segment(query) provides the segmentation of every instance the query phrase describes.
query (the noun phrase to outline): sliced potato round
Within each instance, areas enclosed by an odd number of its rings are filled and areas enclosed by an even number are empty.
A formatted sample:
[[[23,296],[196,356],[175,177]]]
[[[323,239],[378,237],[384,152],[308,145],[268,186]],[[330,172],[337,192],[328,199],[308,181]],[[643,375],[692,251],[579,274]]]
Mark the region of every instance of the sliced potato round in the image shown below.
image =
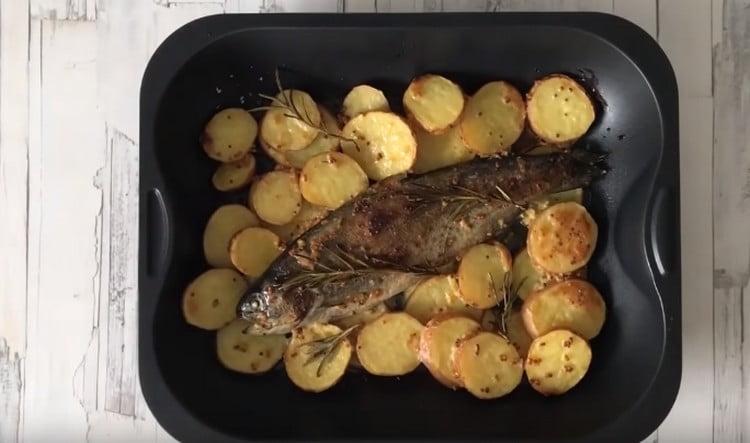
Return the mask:
[[[222,163],[215,172],[212,177],[212,182],[215,188],[220,191],[230,191],[239,189],[249,184],[255,173],[256,167],[256,163],[255,158],[249,154],[239,160],[228,163]]]
[[[241,159],[250,152],[258,132],[258,124],[248,111],[240,108],[229,108],[215,114],[207,124],[201,137],[201,143],[204,150],[210,158],[223,162],[231,162]]]
[[[216,330],[231,322],[235,317],[235,309],[240,298],[247,289],[247,283],[242,275],[231,269],[210,269],[202,274],[187,286],[184,292],[182,305],[184,317],[189,324],[207,330]]]
[[[527,96],[528,120],[532,131],[543,141],[549,143],[562,143],[574,141],[584,135],[595,119],[595,109],[593,103],[583,87],[570,77],[560,74],[553,74],[536,81]]]
[[[398,115],[386,112],[373,111],[353,117],[343,128],[342,135],[346,139],[341,142],[343,151],[358,162],[367,175],[374,180],[380,180],[390,176],[408,171],[412,166],[416,157],[417,143],[411,130],[405,121]]]
[[[441,132],[453,125],[460,117],[464,107],[464,95],[460,87],[449,79],[439,75],[427,74],[412,80],[403,96],[403,105],[408,114],[417,121],[424,130],[431,133]]]
[[[420,333],[419,358],[436,380],[450,388],[462,387],[462,383],[453,370],[452,361],[452,354],[461,340],[477,333],[482,327],[474,320],[464,317],[452,315],[433,318]]]
[[[343,329],[347,329],[355,325],[362,325],[367,324],[389,311],[387,306],[383,303],[379,303],[372,307],[356,314],[338,319],[333,323]],[[359,332],[355,330],[354,333]]]
[[[233,237],[230,247],[230,256],[233,264],[239,271],[253,279],[260,277],[275,259],[279,256],[283,249],[280,240],[277,235],[268,229],[257,227],[250,227],[242,230]]]
[[[527,251],[534,264],[547,272],[555,274],[564,274],[573,272],[585,266],[593,254],[596,244],[598,233],[598,226],[586,209],[580,204],[572,202],[566,202],[549,207],[540,214],[536,216],[530,226],[527,238]]]
[[[569,331],[563,330],[556,330],[535,339],[530,346],[526,359],[525,368],[526,374],[533,388],[544,395],[557,395],[565,393],[577,384],[585,375],[589,367],[592,355],[590,347],[584,339]]]
[[[286,90],[277,95],[275,100],[272,104],[272,108],[267,111],[261,121],[260,132],[260,137],[266,142],[268,146],[282,152],[304,149],[318,136],[321,122],[321,114],[317,105],[310,95],[303,91],[297,90]]]
[[[583,280],[572,279],[556,283],[538,291],[533,292],[525,301],[522,308],[523,318],[526,328],[531,336],[537,337],[555,329],[564,329],[569,330],[586,339],[591,339],[598,335],[604,323],[606,314],[606,307],[603,299],[597,289],[589,283]]]
[[[279,165],[287,167],[291,167],[291,165],[287,159],[285,153],[279,151],[272,148],[264,141],[262,137],[258,137],[258,142],[261,147],[266,154],[274,161]],[[296,152],[294,151],[286,151],[289,152]]]
[[[333,209],[337,208],[366,190],[369,185],[368,177],[356,161],[345,154],[338,152],[328,152],[311,158],[305,165],[300,175],[300,188],[302,195],[308,202]]]
[[[334,151],[340,149],[340,139],[334,135],[341,133],[338,123],[333,115],[322,106],[318,106],[321,115],[323,127],[331,134],[320,132],[318,135],[309,145],[302,149],[298,150],[282,152],[272,148],[261,138],[259,138],[259,143],[265,152],[275,161],[281,165],[301,169],[308,160],[313,157],[322,153]]]
[[[496,334],[488,332],[481,332],[462,341],[453,354],[452,361],[455,372],[462,382],[464,387],[474,396],[481,399],[492,399],[501,397],[513,391],[521,382],[523,375],[523,362],[516,349],[507,339]]]
[[[521,94],[511,85],[502,81],[496,81],[485,84],[467,101],[460,125],[462,137],[468,149],[482,156],[488,156],[509,151],[512,144],[520,137],[524,127],[525,115],[525,106]]]
[[[479,309],[486,309],[496,305],[504,298],[505,290],[506,274],[511,271],[512,263],[512,257],[507,248],[501,244],[479,244],[469,249],[462,258],[458,270],[459,296],[464,303]]]
[[[502,329],[502,325],[499,319],[497,310],[492,309],[485,311],[481,321],[482,327],[485,330],[497,333],[506,337],[516,349],[521,357],[525,357],[529,347],[533,339],[526,330],[521,311],[514,309],[508,317],[505,326],[505,330]]]
[[[406,294],[405,312],[418,320],[424,325],[434,317],[441,314],[456,314],[479,320],[482,312],[464,303],[459,296],[458,282],[455,276],[449,275],[441,275],[432,277],[420,283]]]
[[[434,170],[468,161],[474,158],[475,154],[466,148],[460,133],[460,128],[457,124],[449,128],[445,131],[439,134],[431,134],[420,128],[414,128],[414,132],[417,142],[417,149],[416,160],[411,170],[415,173],[421,174]]]
[[[423,327],[421,323],[409,315],[403,312],[396,312],[384,314],[362,327],[357,336],[356,354],[361,365],[371,374],[385,376],[395,376],[407,374],[415,369],[419,365],[418,352],[420,334]]]
[[[229,248],[231,240],[237,232],[247,227],[258,226],[260,222],[253,212],[245,206],[234,204],[219,207],[210,217],[205,228],[203,238],[203,246],[205,258],[209,265],[215,267],[230,268],[232,265],[229,252]]]
[[[344,374],[352,355],[352,346],[348,339],[343,339],[334,346],[327,358],[322,355],[315,357],[314,356],[321,340],[332,337],[342,333],[341,329],[335,325],[315,323],[295,330],[290,343],[284,355],[284,362],[287,375],[294,384],[305,391],[314,392],[321,392],[335,385]]]
[[[353,88],[345,97],[342,104],[342,112],[345,122],[358,115],[373,111],[377,111],[390,112],[390,107],[388,101],[383,92],[369,85],[358,85]]]
[[[266,174],[253,184],[250,191],[250,204],[262,220],[273,225],[283,225],[292,221],[301,210],[302,196],[299,187],[297,174],[293,171],[285,170],[276,170]]]
[[[217,353],[219,361],[228,369],[247,374],[258,374],[266,372],[272,368],[282,359],[288,341],[284,335],[252,335],[248,333],[248,323],[241,319],[237,319],[232,322],[217,332]]]
[[[517,292],[520,298],[525,300],[529,293],[541,287],[543,283],[543,275],[533,265],[529,256],[526,247],[516,255],[513,260],[512,269],[512,283],[513,287]]]
[[[316,206],[303,200],[301,210],[289,223],[282,225],[267,225],[267,228],[278,235],[283,242],[288,243],[295,239],[314,226],[330,212],[327,208],[320,206]]]

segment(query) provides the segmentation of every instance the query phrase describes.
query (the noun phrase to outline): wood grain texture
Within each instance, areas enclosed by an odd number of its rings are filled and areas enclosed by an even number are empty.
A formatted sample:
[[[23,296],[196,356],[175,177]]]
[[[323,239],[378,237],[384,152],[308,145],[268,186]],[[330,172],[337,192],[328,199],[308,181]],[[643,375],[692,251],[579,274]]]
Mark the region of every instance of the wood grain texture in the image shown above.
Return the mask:
[[[38,19],[61,20],[95,20],[97,15],[97,0],[31,0],[29,5],[32,17]],[[24,0],[17,0],[18,3],[28,3]]]
[[[614,0],[613,5],[613,10],[614,14],[622,17],[634,23],[642,28],[654,38],[657,38],[657,2],[653,0]]]

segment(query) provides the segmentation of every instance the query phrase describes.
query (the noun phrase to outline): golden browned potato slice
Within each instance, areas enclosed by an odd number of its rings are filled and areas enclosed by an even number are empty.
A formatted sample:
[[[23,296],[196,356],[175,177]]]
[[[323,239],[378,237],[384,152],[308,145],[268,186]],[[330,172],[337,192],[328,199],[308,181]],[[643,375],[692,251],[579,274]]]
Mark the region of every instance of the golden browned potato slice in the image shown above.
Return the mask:
[[[506,274],[511,271],[512,263],[512,257],[507,248],[501,244],[479,244],[469,249],[462,258],[458,270],[459,296],[464,303],[479,309],[486,309],[496,305],[504,298],[505,290]]]
[[[504,81],[497,81],[486,84],[482,87],[467,101],[460,125],[462,137],[468,149],[482,156],[489,156],[494,154],[508,152],[511,146],[520,136],[524,128],[525,114],[525,108],[522,96],[514,87]]]
[[[366,190],[369,185],[368,177],[356,161],[345,154],[338,152],[328,152],[311,158],[305,165],[300,175],[300,187],[302,195],[308,202],[333,209],[337,208]]]
[[[255,173],[256,165],[255,158],[249,154],[239,160],[228,163],[222,163],[215,172],[212,177],[212,182],[215,188],[220,191],[230,191],[239,189],[249,184]]]
[[[232,267],[232,263],[229,253],[229,248],[231,240],[237,232],[247,227],[258,226],[260,222],[253,212],[245,206],[234,204],[219,207],[210,217],[205,228],[203,238],[203,247],[206,260],[210,266],[217,267],[228,268]]]
[[[516,349],[521,357],[525,357],[529,347],[533,339],[528,333],[524,324],[521,311],[514,309],[508,317],[505,326],[505,330],[502,329],[502,322],[499,318],[499,312],[495,309],[490,310],[486,310],[482,318],[481,324],[483,329],[492,332],[498,333],[506,337]]]
[[[335,385],[343,375],[349,363],[352,353],[352,346],[347,338],[335,341],[325,352],[316,357],[316,353],[321,350],[321,346],[327,346],[322,340],[329,339],[342,333],[341,329],[335,325],[315,323],[295,330],[290,343],[284,355],[285,368],[288,376],[294,384],[305,391],[314,392],[321,392]]]
[[[321,123],[321,114],[317,105],[310,95],[303,91],[295,90],[286,90],[278,94],[272,104],[272,108],[268,110],[261,121],[260,136],[270,148],[283,152],[304,149],[318,136]]]
[[[201,139],[202,146],[207,155],[213,159],[223,162],[231,162],[241,159],[250,152],[258,132],[258,125],[250,113],[243,109],[237,108],[230,108],[219,112],[213,116],[204,129]]]
[[[536,81],[527,96],[528,120],[532,130],[543,141],[549,143],[562,143],[574,141],[584,135],[591,125],[595,117],[595,110],[591,100],[583,87],[570,77],[560,74],[554,74]]]
[[[276,225],[283,225],[292,221],[301,210],[302,196],[299,187],[297,174],[293,171],[285,170],[277,170],[266,174],[253,184],[250,191],[250,203],[260,218],[265,222]]]
[[[407,374],[415,369],[419,365],[418,352],[420,334],[423,328],[421,323],[406,313],[398,312],[384,314],[362,327],[357,336],[356,354],[360,363],[370,374],[385,376],[395,376]]]
[[[481,332],[476,335],[462,341],[453,354],[452,361],[455,372],[462,382],[464,387],[474,396],[481,399],[492,399],[501,397],[513,391],[521,382],[523,375],[523,361],[514,347],[507,339],[496,334],[488,332]]]
[[[520,298],[525,300],[529,293],[541,287],[543,280],[543,276],[533,265],[529,256],[526,247],[516,255],[513,260],[512,271],[512,284],[517,293]]]
[[[588,370],[591,359],[591,350],[588,344],[584,339],[569,331],[563,330],[556,330],[537,338],[531,344],[526,360],[525,366],[526,374],[533,388],[544,395],[557,395],[565,393],[577,384],[584,376]]]
[[[428,369],[435,379],[447,387],[454,389],[463,385],[453,370],[452,361],[452,354],[461,340],[477,333],[482,327],[474,320],[462,316],[449,315],[435,318],[429,322],[421,332],[419,350],[419,359]]]
[[[557,274],[564,274],[573,272],[585,266],[591,257],[595,248],[598,234],[598,228],[596,223],[583,205],[572,202],[566,202],[549,207],[536,217],[530,227],[527,238],[527,250],[533,264],[550,273]]]
[[[327,215],[330,211],[326,208],[321,206],[316,206],[303,200],[300,211],[294,219],[288,223],[283,225],[274,225],[268,224],[266,228],[277,234],[284,243],[288,243],[297,238],[315,225]]]
[[[481,311],[464,303],[459,296],[458,280],[452,275],[439,275],[425,280],[407,292],[404,310],[423,324],[427,324],[433,317],[442,314],[456,314],[479,320]]]
[[[311,158],[322,153],[334,151],[340,149],[340,140],[336,135],[341,133],[338,123],[333,115],[322,106],[318,106],[321,116],[323,125],[327,132],[320,132],[316,138],[305,148],[298,150],[281,152],[272,148],[260,138],[259,143],[265,152],[275,161],[279,164],[285,166],[299,169],[303,168],[305,163]]]
[[[341,318],[334,321],[334,324],[343,329],[347,329],[350,327],[357,325],[363,325],[371,322],[389,311],[387,307],[384,303],[379,303],[377,305],[353,315]],[[354,333],[358,332],[356,329]]]
[[[266,372],[272,368],[282,359],[288,341],[284,335],[252,335],[248,333],[249,324],[240,318],[220,329],[217,333],[217,353],[219,361],[228,369],[247,374],[258,374]]]
[[[343,137],[342,146],[343,151],[358,162],[370,179],[381,180],[390,176],[408,171],[412,166],[416,157],[417,144],[413,134],[407,123],[398,115],[386,112],[374,111],[353,117],[344,127],[342,133]]]
[[[390,112],[389,104],[383,92],[369,85],[358,85],[353,88],[345,97],[342,104],[342,112],[344,121],[348,121],[358,115],[373,111],[377,111]]]
[[[600,294],[594,286],[583,280],[572,279],[556,283],[538,291],[532,292],[523,305],[523,319],[530,336],[537,337],[555,329],[567,329],[586,339],[591,339],[598,335],[604,323],[606,314],[606,306]]]
[[[230,256],[233,264],[239,271],[253,279],[260,277],[284,249],[277,235],[268,229],[257,227],[250,227],[242,230],[233,237],[230,247]]]
[[[187,286],[184,292],[182,305],[184,317],[189,324],[203,329],[214,330],[221,328],[230,322],[235,318],[235,309],[240,298],[247,288],[247,283],[242,275],[231,269],[212,269],[203,273]]]
[[[420,128],[414,128],[414,132],[417,142],[417,151],[415,163],[412,167],[412,171],[419,174],[465,162],[474,158],[475,154],[467,149],[460,134],[460,127],[455,125],[440,134],[431,134]]]
[[[427,74],[412,80],[403,96],[403,105],[408,114],[427,132],[434,133],[443,131],[455,123],[459,119],[464,107],[464,96],[460,87],[448,79],[439,75]]]

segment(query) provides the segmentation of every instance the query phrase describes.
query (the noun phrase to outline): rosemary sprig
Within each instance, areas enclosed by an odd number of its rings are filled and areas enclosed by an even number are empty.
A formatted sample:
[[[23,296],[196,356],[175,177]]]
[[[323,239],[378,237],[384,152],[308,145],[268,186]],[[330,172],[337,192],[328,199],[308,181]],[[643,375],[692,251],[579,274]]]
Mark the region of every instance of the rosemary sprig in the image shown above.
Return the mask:
[[[346,337],[360,325],[354,325],[338,334],[327,337],[302,344],[301,346],[311,347],[311,349],[309,358],[305,361],[304,366],[306,366],[314,362],[320,360],[315,374],[320,377],[325,366],[335,354],[335,352],[338,347]]]
[[[446,188],[439,188],[434,186],[417,183],[410,183],[410,189],[406,193],[407,197],[415,202],[422,203],[430,203],[439,202],[443,204],[458,203],[464,204],[473,203],[485,203],[495,201],[500,201],[512,204],[519,209],[525,210],[526,206],[516,202],[498,185],[494,186],[497,193],[483,193],[464,186],[452,185]]]
[[[519,290],[523,285],[526,279],[522,279],[518,285],[513,286],[512,281],[512,272],[506,272],[504,276],[502,299],[498,294],[492,275],[488,272],[491,288],[497,301],[496,320],[499,330],[503,335],[507,335],[507,326],[515,304],[520,297]]]
[[[294,99],[294,94],[295,90],[290,90],[288,94],[284,93],[284,89],[281,82],[279,69],[275,68],[275,81],[278,92],[278,96],[276,97],[260,93],[257,93],[259,97],[270,101],[270,105],[255,107],[249,112],[264,111],[281,108],[285,109],[284,116],[286,117],[298,120],[322,133],[323,135],[351,142],[356,143],[356,140],[344,136],[327,126],[325,119],[321,118],[318,124],[313,121],[310,115],[306,104],[302,102],[301,111]]]

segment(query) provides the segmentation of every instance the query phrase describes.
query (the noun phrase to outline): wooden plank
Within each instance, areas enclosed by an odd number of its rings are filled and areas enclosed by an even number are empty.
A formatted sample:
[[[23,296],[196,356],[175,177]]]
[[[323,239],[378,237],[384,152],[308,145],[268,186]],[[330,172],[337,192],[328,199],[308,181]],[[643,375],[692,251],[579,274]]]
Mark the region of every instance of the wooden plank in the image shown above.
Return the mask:
[[[96,19],[97,11],[97,0],[31,0],[30,5],[31,17],[38,19],[61,20],[88,20],[92,21]]]
[[[494,12],[511,11],[587,11],[606,12],[611,13],[613,9],[612,0],[493,0],[487,2],[487,9]]]
[[[669,57],[676,74],[681,95],[708,97],[712,95],[712,90],[711,86],[712,78],[711,68],[712,64],[711,39],[711,18],[712,7],[710,2],[705,0],[659,0],[658,5],[658,41]]]
[[[102,193],[95,185],[94,179],[104,160],[102,121],[97,109],[96,24],[88,21],[44,21],[32,20],[32,44],[40,45],[30,51],[31,89],[30,179],[29,250],[29,276],[33,276],[29,285],[28,306],[28,343],[25,364],[23,440],[43,440],[58,436],[80,441],[86,437],[88,408],[92,397],[80,381],[92,379],[82,375],[81,362],[94,361],[86,358],[95,334],[96,302],[96,279],[98,263],[97,221],[100,217]],[[84,374],[92,369],[86,364]]]
[[[344,12],[349,13],[360,13],[375,12],[376,0],[344,0]]]
[[[680,161],[681,213],[682,283],[683,362],[681,386],[676,402],[669,415],[659,429],[659,441],[681,443],[686,441],[707,442],[712,440],[713,384],[713,306],[711,280],[712,259],[711,170],[711,157],[713,100],[709,97],[693,97],[682,95],[680,99]]]
[[[714,5],[714,25],[721,28],[714,31],[713,90],[717,107],[714,114],[713,179],[714,249],[714,343],[715,349],[714,442],[738,442],[750,439],[750,410],[748,404],[750,393],[750,380],[744,370],[744,362],[750,360],[750,347],[745,345],[744,322],[750,314],[745,309],[744,299],[750,288],[750,172],[750,131],[747,126],[750,119],[750,30],[750,0],[726,0],[720,6]]]
[[[657,38],[657,0],[614,0],[613,10],[614,14],[620,16],[629,20],[642,28],[654,38]]]
[[[11,351],[5,339],[0,338],[0,441],[5,442],[18,442],[21,428],[22,412],[21,408],[23,393],[23,364],[18,352]]]

